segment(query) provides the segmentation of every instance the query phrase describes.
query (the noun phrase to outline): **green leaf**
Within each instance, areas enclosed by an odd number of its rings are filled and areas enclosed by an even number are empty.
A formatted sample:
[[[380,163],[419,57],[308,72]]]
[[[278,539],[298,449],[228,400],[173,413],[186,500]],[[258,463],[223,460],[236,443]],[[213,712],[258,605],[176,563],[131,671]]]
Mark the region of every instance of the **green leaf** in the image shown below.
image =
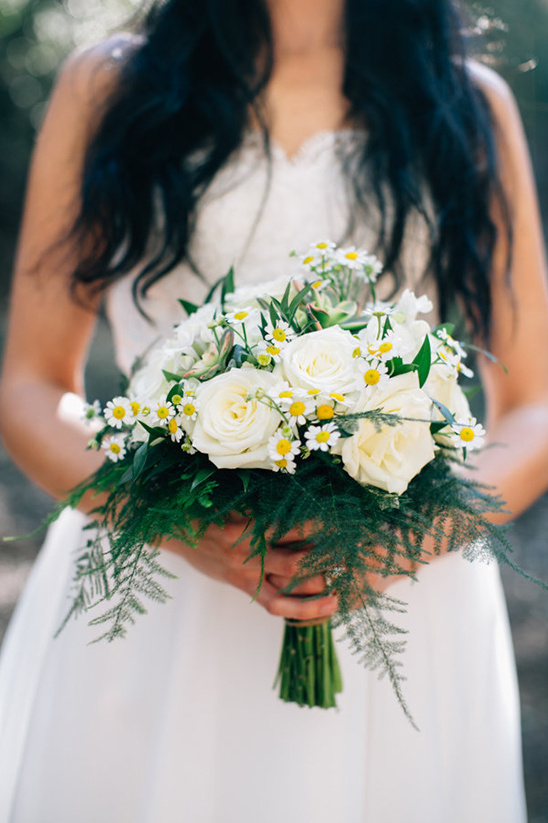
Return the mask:
[[[178,382],[183,379],[183,375],[177,374],[168,370],[166,370],[162,369],[162,373],[163,373],[165,378],[169,381]]]
[[[287,318],[289,322],[292,322],[298,308],[313,292],[313,287],[311,283],[295,295],[288,308]]]
[[[198,310],[199,306],[189,301],[183,299],[179,299],[178,301],[187,314],[189,316],[193,314]]]
[[[241,481],[245,492],[247,492],[249,487],[250,479],[251,477],[249,471],[241,470],[236,470],[237,475]]]
[[[189,490],[192,491],[212,476],[217,470],[215,466],[211,465],[212,466],[205,467],[199,470],[196,474]]]
[[[287,315],[289,311],[289,297],[292,283],[290,279],[287,285],[282,298],[281,303],[281,307],[283,312]]]
[[[419,351],[412,362],[417,368],[420,388],[423,386],[428,378],[431,364],[431,349],[428,335],[427,334]]]
[[[433,403],[439,410],[447,423],[451,425],[455,424],[455,419],[453,415],[446,406],[439,401],[434,398],[431,398]]]
[[[223,282],[225,278],[225,275],[216,281],[212,286],[209,291],[205,299],[204,304],[209,304],[212,300],[215,293],[220,286]]]
[[[224,306],[226,298],[228,295],[233,293],[235,289],[234,278],[234,269],[235,268],[231,267],[226,275],[221,282],[221,304],[224,311]]]
[[[494,355],[490,352],[482,348],[472,344],[466,343],[466,348],[481,354],[488,358],[490,361],[495,363],[501,366],[506,375],[508,375],[508,370],[506,366]]]

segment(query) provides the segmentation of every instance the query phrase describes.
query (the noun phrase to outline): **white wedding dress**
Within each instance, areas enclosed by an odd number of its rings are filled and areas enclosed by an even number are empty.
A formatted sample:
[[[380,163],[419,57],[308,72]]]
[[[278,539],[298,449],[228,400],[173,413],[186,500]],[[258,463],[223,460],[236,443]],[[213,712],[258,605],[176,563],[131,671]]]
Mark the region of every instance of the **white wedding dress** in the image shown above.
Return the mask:
[[[401,622],[409,632],[405,658],[405,696],[421,732],[415,731],[403,715],[389,684],[364,670],[342,642],[338,646],[345,683],[339,710],[302,709],[281,702],[272,688],[284,625],[239,591],[201,575],[180,558],[165,551],[163,562],[178,578],[167,583],[172,598],[167,605],[152,604],[123,641],[88,645],[96,633],[82,617],[53,639],[66,610],[75,554],[86,540],[82,514],[68,510],[50,530],[6,637],[0,669],[0,823],[463,823],[525,823],[516,678],[504,600],[496,564],[469,563],[457,554],[438,559],[419,573],[420,582],[397,582],[390,591],[410,605]],[[312,138],[292,160],[274,146],[269,195],[264,198],[268,169],[259,141],[250,135],[209,191],[202,204],[193,249],[201,271],[213,282],[235,263],[238,284],[267,280],[290,271],[295,264],[286,254],[320,238],[341,239],[348,219],[347,195],[337,153],[355,138],[351,132],[322,133]],[[120,365],[125,370],[146,346],[180,317],[176,297],[201,300],[206,287],[183,266],[154,287],[146,308],[157,324],[153,328],[134,308],[129,278],[109,289],[108,304]],[[412,287],[425,258],[424,235],[417,226],[406,239],[407,270]],[[362,246],[371,239],[372,225],[351,237]]]

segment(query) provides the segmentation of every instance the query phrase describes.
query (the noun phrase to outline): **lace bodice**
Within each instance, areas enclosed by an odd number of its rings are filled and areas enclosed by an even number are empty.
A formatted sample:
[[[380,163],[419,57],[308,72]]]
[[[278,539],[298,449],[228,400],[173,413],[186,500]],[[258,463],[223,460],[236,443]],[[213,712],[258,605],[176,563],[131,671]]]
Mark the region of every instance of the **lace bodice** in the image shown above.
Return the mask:
[[[295,260],[289,257],[290,250],[305,251],[309,244],[320,239],[349,242],[361,247],[373,248],[376,226],[360,224],[348,235],[350,221],[348,185],[342,164],[362,137],[358,131],[346,130],[337,132],[322,131],[309,138],[294,157],[288,157],[280,146],[274,144],[271,150],[272,162],[269,166],[259,134],[248,132],[240,148],[217,176],[200,202],[191,252],[203,280],[186,264],[180,265],[150,289],[145,307],[153,323],[146,320],[137,310],[131,297],[132,275],[110,287],[107,299],[107,311],[112,325],[119,367],[127,372],[136,357],[185,316],[176,299],[183,298],[200,304],[211,285],[234,266],[237,286],[266,281],[295,270]],[[419,221],[410,227],[405,246],[405,268],[409,287],[415,288],[423,269],[427,254],[426,233]]]

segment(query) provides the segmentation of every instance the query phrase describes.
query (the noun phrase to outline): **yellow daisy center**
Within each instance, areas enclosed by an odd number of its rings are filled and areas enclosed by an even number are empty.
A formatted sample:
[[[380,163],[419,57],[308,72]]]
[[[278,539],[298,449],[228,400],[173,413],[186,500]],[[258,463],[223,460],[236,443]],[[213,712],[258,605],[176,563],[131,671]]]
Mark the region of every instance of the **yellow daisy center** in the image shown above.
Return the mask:
[[[294,392],[291,390],[285,390],[281,392],[280,391],[279,397],[285,399],[291,398],[293,396]]]
[[[353,351],[352,355],[353,357],[354,358],[359,357],[361,354],[361,349],[360,347],[356,347]]]
[[[246,311],[239,311],[234,314],[234,318],[237,320],[241,320],[245,319],[248,315],[249,313]]]
[[[327,404],[322,404],[317,409],[317,415],[318,419],[323,420],[327,420],[331,419],[334,415],[334,411],[333,407]]]
[[[183,408],[184,415],[191,416],[195,413],[196,410],[194,404],[190,403],[187,403]]]
[[[316,441],[320,443],[323,443],[328,441],[330,434],[330,432],[323,430],[325,431],[320,431],[316,436]]]
[[[460,437],[463,441],[467,442],[471,442],[475,438],[475,434],[472,428],[468,427],[464,427],[460,432]]]
[[[180,404],[182,402],[182,398],[180,395],[176,394],[172,396],[172,402],[176,405]]]
[[[274,461],[276,465],[282,469],[287,468],[288,464],[288,463],[287,459],[283,458],[282,459]]]
[[[336,393],[330,393],[330,395],[329,396],[337,401],[342,403],[346,402],[345,398],[342,394]]]
[[[364,380],[366,384],[372,386],[378,384],[380,378],[380,374],[378,370],[374,369],[370,369],[365,372],[364,376]]]
[[[317,244],[316,248],[320,250],[324,250],[324,249],[328,248],[328,244],[325,242],[321,242]]]
[[[314,288],[317,289],[322,285],[322,281],[320,280],[319,280],[312,284],[313,289]]]
[[[304,413],[306,408],[304,403],[301,401],[297,401],[292,403],[289,409],[290,414],[295,417],[298,417]]]
[[[259,354],[257,358],[258,361],[261,366],[268,366],[271,361],[271,356],[267,354]]]
[[[382,355],[392,350],[393,346],[393,344],[392,343],[388,341],[384,341],[379,347],[379,351]]]
[[[288,454],[291,450],[291,444],[289,440],[281,438],[276,445],[276,450],[280,455],[284,456]]]
[[[140,410],[140,405],[137,401],[132,401],[130,404],[131,409],[134,416],[137,416]]]
[[[178,428],[176,420],[173,418],[169,421],[168,426],[169,430],[171,434],[175,434],[176,433]]]
[[[285,341],[287,337],[286,333],[283,329],[277,327],[277,328],[273,329],[272,336],[275,340],[279,342],[283,342]]]
[[[110,451],[115,454],[119,454],[121,451],[121,446],[116,443],[111,443],[109,446]]]
[[[274,356],[278,355],[280,352],[280,348],[275,346],[269,346],[265,349],[269,355]]]
[[[170,412],[169,408],[166,406],[159,406],[157,411],[157,415],[159,419],[164,419],[168,417]]]
[[[308,256],[303,259],[303,262],[305,265],[310,263],[313,262],[314,258],[313,256]]]
[[[344,257],[350,260],[356,260],[358,257],[358,253],[354,251],[350,251],[352,252],[347,252]]]
[[[320,393],[321,390],[320,389],[312,388],[307,391],[308,395],[313,396],[315,396]]]
[[[126,408],[125,410],[124,406],[119,405],[114,407],[112,412],[113,416],[114,417],[119,420],[123,419],[126,413]]]

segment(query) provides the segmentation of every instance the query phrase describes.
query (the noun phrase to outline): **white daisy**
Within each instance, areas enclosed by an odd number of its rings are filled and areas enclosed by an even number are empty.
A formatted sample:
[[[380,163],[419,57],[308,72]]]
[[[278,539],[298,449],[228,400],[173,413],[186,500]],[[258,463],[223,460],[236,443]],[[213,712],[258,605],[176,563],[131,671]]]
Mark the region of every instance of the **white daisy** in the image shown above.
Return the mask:
[[[126,454],[125,437],[123,434],[115,434],[104,437],[101,444],[101,447],[106,453],[107,458],[114,462],[116,462],[124,458]]]
[[[282,347],[292,340],[295,336],[295,332],[287,321],[278,320],[275,325],[268,323],[265,330],[266,332],[266,339],[270,341],[275,347]]]
[[[180,442],[185,434],[184,430],[180,426],[180,418],[177,416],[171,418],[168,422],[168,430],[170,434],[170,437],[173,442]]]
[[[469,418],[466,420],[457,420],[452,426],[453,433],[452,439],[455,446],[470,451],[481,449],[484,444],[484,440],[486,432],[483,426],[477,422],[476,418]]]
[[[256,348],[256,356],[259,364],[263,366],[268,365],[273,361],[278,363],[281,359],[283,346],[273,342],[265,340],[259,342]]]
[[[319,450],[326,452],[336,444],[340,436],[334,423],[330,422],[321,426],[310,426],[305,433],[306,445],[310,451]]]
[[[163,395],[151,404],[150,415],[149,419],[150,425],[162,424],[166,424],[175,416],[176,410],[171,401],[167,401],[167,395]]]
[[[133,418],[130,401],[126,396],[118,396],[107,402],[104,413],[107,424],[114,428],[121,429],[124,424],[129,422]]]
[[[381,360],[375,359],[369,360],[360,358],[357,362],[357,368],[361,375],[361,379],[357,381],[359,388],[369,390],[382,387],[386,385],[389,379],[388,370],[385,364]]]
[[[177,409],[179,413],[179,417],[185,420],[196,420],[198,409],[198,404],[194,392],[187,392],[181,397],[180,401],[177,405]]]
[[[283,428],[277,430],[268,442],[268,454],[272,461],[284,459],[294,459],[299,454],[301,443],[296,437],[294,440],[292,434]]]
[[[232,325],[246,323],[258,320],[259,314],[259,309],[247,306],[236,310],[225,315],[226,322]]]

